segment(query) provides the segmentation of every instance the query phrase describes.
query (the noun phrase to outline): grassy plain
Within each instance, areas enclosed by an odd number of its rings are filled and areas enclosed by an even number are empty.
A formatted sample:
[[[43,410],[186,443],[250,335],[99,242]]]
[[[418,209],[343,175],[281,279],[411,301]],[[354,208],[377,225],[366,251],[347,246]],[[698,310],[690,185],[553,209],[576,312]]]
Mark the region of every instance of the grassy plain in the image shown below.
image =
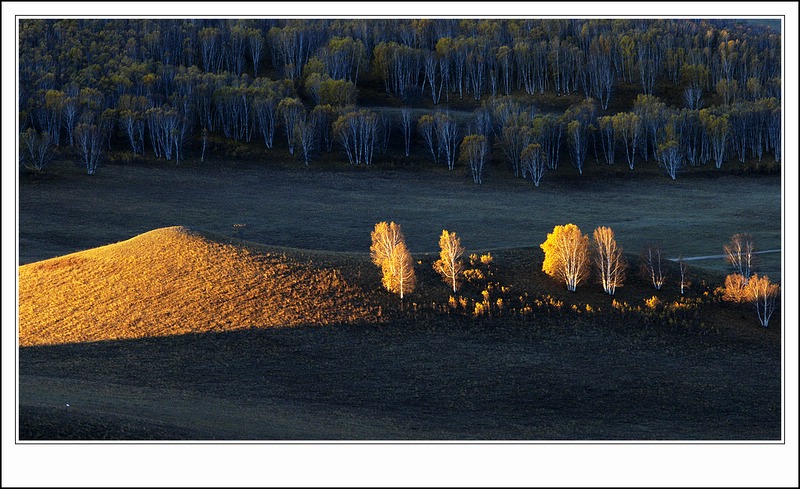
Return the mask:
[[[525,271],[542,257],[533,249],[497,251],[490,267],[493,296],[505,286],[505,305],[477,318],[464,308],[446,305],[451,294],[431,270],[432,256],[421,256],[417,268],[421,284],[405,305],[376,286],[380,277],[365,255],[277,250],[228,240],[221,244],[195,239],[191,248],[225,249],[223,270],[244,272],[266,256],[295,294],[269,290],[281,285],[270,272],[252,296],[244,279],[215,310],[209,307],[208,281],[176,264],[174,277],[159,270],[192,250],[179,246],[191,232],[167,228],[129,241],[22,267],[21,291],[30,292],[29,278],[46,278],[45,268],[64,270],[63,278],[87,277],[86,273],[113,270],[115,260],[143,278],[124,285],[119,271],[70,288],[74,293],[100,288],[101,307],[88,307],[37,279],[38,291],[52,300],[21,320],[38,324],[38,332],[21,323],[21,342],[52,338],[54,344],[22,347],[19,351],[19,435],[22,440],[774,440],[781,438],[781,328],[758,328],[749,308],[722,304],[706,295],[716,275],[695,270],[691,297],[702,299],[698,308],[618,311],[596,285],[587,284],[574,295],[540,273]],[[617,300],[642,307],[646,298],[656,294],[667,305],[679,299],[674,285],[656,293],[634,275],[617,294]],[[322,287],[307,270],[310,263],[323,270],[335,269],[336,287]],[[463,285],[458,296],[479,301],[486,281]],[[214,287],[230,288],[218,263],[213,263]],[[127,285],[140,289],[144,304],[131,300]],[[291,328],[280,327],[272,313],[277,311]],[[152,296],[149,292],[158,288],[180,293]],[[335,323],[347,310],[363,313]],[[151,315],[146,322],[130,312]],[[53,320],[53,311],[69,312]],[[91,266],[75,260],[85,255]],[[534,307],[523,314],[522,302]],[[536,305],[538,297],[550,302]]]
[[[587,322],[533,322],[526,325],[483,321],[440,320],[435,323],[418,321],[365,326],[249,330],[234,332],[25,348],[20,351],[20,438],[30,439],[367,440],[773,440],[781,438],[780,353],[773,340],[729,341],[724,338],[640,327],[616,329]]]
[[[672,181],[652,169],[633,172],[594,166],[581,178],[568,166],[546,176],[539,188],[512,178],[501,165],[491,166],[484,185],[476,188],[463,168],[450,172],[398,158],[360,169],[319,161],[306,168],[294,161],[264,163],[187,162],[177,167],[147,162],[108,165],[92,178],[67,164],[55,164],[43,177],[24,177],[19,184],[19,246],[21,279],[35,279],[20,312],[42,300],[30,318],[45,310],[72,310],[72,320],[92,333],[77,339],[55,333],[56,341],[19,348],[19,439],[266,440],[771,440],[781,439],[781,337],[779,312],[768,329],[759,328],[749,307],[721,304],[713,297],[725,262],[693,263],[690,296],[700,306],[668,309],[680,298],[674,279],[658,294],[633,272],[615,299],[632,307],[618,310],[596,284],[588,283],[573,295],[541,273],[541,243],[556,223],[576,222],[586,234],[599,225],[612,226],[631,261],[646,242],[659,241],[669,256],[719,254],[733,232],[752,232],[760,249],[781,248],[780,178],[773,175],[741,175],[696,171]],[[448,305],[450,294],[431,268],[442,227],[458,232],[469,252],[492,252],[492,299],[501,294],[506,305],[478,318]],[[370,230],[381,219],[401,223],[417,263],[420,286],[405,305],[378,287],[379,276],[367,257]],[[84,295],[66,303],[53,278],[76,277],[82,266],[85,288],[109,293],[105,308],[86,307]],[[205,271],[230,292],[227,303],[202,308]],[[328,290],[352,306],[343,317],[317,302]],[[460,293],[470,305],[480,300],[487,283],[466,283]],[[269,282],[257,280],[274,269],[291,284],[276,295]],[[779,280],[780,254],[762,256],[761,270]],[[159,288],[179,291],[129,300],[140,289]],[[644,300],[656,294],[665,306],[648,312]],[[331,279],[306,288],[318,268]],[[179,225],[190,229],[176,234],[153,229]],[[272,322],[270,310],[295,313]],[[520,314],[538,299],[547,303]],[[57,326],[56,318],[42,322],[42,328]],[[213,269],[195,267],[197,261],[214,264]],[[238,270],[253,280],[237,281]],[[128,326],[136,334],[116,334]]]
[[[567,165],[546,176],[539,188],[509,176],[501,163],[490,167],[484,185],[475,187],[463,166],[453,171],[402,162],[387,170],[392,162],[378,162],[370,167],[334,167],[324,162],[312,163],[308,169],[294,161],[283,164],[235,164],[216,162],[175,167],[163,164],[106,166],[92,178],[69,166],[56,167],[39,180],[21,182],[19,200],[19,252],[21,264],[120,241],[157,228],[180,225],[272,245],[316,250],[368,252],[370,231],[376,222],[390,219],[403,225],[411,253],[435,252],[442,228],[457,232],[469,251],[539,246],[556,224],[575,222],[586,234],[599,225],[612,226],[624,251],[636,254],[649,242],[660,242],[669,257],[719,255],[732,234],[745,231],[754,235],[759,249],[781,249],[781,177],[696,172],[672,181],[644,165],[635,171],[591,165],[583,177]],[[760,256],[763,271],[776,280],[780,279],[780,253]],[[720,271],[726,269],[723,259],[701,264]]]

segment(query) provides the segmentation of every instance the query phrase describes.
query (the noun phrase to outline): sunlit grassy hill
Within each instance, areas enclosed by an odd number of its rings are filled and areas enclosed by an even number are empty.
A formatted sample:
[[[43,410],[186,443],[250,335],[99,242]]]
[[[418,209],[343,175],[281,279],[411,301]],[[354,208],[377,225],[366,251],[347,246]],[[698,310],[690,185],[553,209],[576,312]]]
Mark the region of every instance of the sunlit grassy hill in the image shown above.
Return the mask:
[[[377,314],[358,287],[343,278],[341,272],[297,253],[261,247],[182,227],[169,227],[148,232],[126,241],[30,264],[19,267],[19,341],[22,346],[123,339],[263,327],[331,324],[376,319]]]
[[[419,253],[413,257],[418,286],[403,301],[381,287],[380,273],[366,253],[338,253],[267,246],[180,227],[152,231],[118,243],[19,267],[19,436],[21,440],[414,440],[717,440],[777,440],[781,432],[781,327],[760,328],[751,307],[721,302],[714,291],[722,276],[692,268],[689,292],[682,298],[674,278],[659,291],[634,272],[612,298],[593,280],[573,292],[541,271],[542,252],[532,247],[477,251],[465,260],[465,279],[456,294],[432,268],[438,253]],[[635,257],[628,255],[632,270],[636,269]]]

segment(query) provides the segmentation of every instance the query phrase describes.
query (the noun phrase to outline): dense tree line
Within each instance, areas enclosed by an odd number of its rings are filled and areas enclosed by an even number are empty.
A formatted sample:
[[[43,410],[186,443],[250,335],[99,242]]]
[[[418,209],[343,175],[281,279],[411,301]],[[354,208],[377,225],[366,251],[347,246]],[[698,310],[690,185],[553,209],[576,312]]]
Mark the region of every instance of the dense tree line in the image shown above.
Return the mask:
[[[504,157],[517,177],[531,177],[538,186],[545,169],[556,169],[562,149],[580,173],[590,155],[607,164],[624,161],[633,169],[638,162],[656,160],[673,179],[682,168],[713,162],[718,168],[729,159],[761,158],[768,153],[780,160],[781,132],[781,35],[763,27],[716,20],[624,19],[332,19],[310,20],[268,19],[22,19],[19,27],[19,104],[24,166],[40,170],[55,146],[75,147],[91,173],[112,142],[125,141],[131,152],[179,162],[187,143],[213,134],[242,143],[260,139],[272,149],[276,128],[283,128],[290,154],[297,147],[307,164],[318,150],[331,151],[335,141],[353,164],[371,163],[373,149],[385,150],[394,126],[401,127],[408,156],[411,136],[418,134],[434,161],[443,160],[451,170],[460,153],[472,165],[474,182],[480,183],[487,148]],[[410,106],[428,98],[443,109],[414,121],[406,111],[395,121],[386,115],[358,109],[355,105],[365,80],[379,83],[387,94]],[[560,117],[538,113],[530,95],[580,95],[585,99]],[[458,124],[446,109],[450,100],[469,99],[480,106],[469,123]],[[639,93],[630,111],[614,112],[608,109],[622,85]],[[678,104],[658,96],[665,90],[682,95]],[[466,137],[470,146],[459,152]]]

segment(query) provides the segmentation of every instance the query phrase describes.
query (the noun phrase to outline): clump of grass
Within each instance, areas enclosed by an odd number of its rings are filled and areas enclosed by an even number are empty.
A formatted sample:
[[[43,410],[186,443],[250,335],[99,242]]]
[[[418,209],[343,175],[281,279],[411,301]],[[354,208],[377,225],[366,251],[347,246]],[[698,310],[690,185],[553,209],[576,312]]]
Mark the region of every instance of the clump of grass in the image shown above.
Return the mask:
[[[299,253],[247,246],[243,243],[194,231],[183,227],[156,229],[126,241],[19,267],[19,345],[23,346],[148,337],[265,327],[332,324],[379,320],[377,311],[357,286],[346,280],[337,268],[319,264]]]

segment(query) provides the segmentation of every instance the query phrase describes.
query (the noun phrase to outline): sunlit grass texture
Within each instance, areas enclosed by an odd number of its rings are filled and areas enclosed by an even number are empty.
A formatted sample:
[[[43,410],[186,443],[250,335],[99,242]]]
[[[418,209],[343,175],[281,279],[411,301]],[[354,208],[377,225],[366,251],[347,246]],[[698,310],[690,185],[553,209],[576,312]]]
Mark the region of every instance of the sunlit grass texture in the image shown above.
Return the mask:
[[[257,249],[181,227],[169,227],[148,232],[129,240],[19,267],[19,345],[24,346],[135,338],[277,326],[320,325],[375,319],[373,310],[367,305],[358,288],[346,282],[337,270],[302,260],[302,255]]]

